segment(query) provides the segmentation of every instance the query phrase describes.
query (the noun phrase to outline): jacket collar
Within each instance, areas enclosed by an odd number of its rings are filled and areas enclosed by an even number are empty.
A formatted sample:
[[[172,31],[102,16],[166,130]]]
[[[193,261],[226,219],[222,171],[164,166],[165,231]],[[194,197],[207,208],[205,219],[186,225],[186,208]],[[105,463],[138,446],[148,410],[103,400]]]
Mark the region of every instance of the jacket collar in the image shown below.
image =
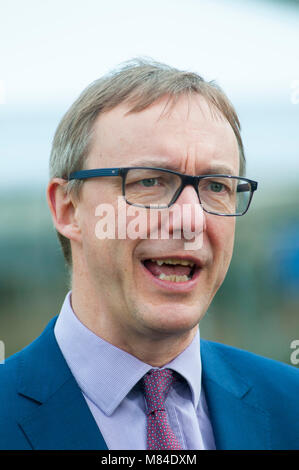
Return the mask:
[[[40,336],[20,354],[18,394],[35,401],[38,405],[32,413],[22,418],[19,423],[24,432],[34,449],[42,449],[47,450],[54,449],[61,450],[66,449],[70,450],[107,449],[105,442],[82,394],[65,361],[56,341],[53,330],[57,317],[54,317]]]
[[[225,352],[227,347],[209,341],[201,340],[201,350],[203,369],[203,387],[205,392],[216,445],[216,449],[245,450],[267,450],[271,448],[270,439],[270,433],[269,414],[260,406],[255,384],[251,383],[240,371],[242,363],[237,371],[235,363],[232,364],[228,356]]]

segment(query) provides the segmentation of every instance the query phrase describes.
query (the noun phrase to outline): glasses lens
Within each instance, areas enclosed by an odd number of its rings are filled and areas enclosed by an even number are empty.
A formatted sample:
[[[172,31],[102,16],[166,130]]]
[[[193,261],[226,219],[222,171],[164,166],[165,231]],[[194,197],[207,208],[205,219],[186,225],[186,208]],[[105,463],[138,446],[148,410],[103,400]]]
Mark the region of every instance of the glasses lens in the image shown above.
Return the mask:
[[[125,197],[128,203],[145,207],[157,207],[162,208],[168,206],[173,196],[180,186],[181,181],[179,176],[171,173],[164,172],[159,170],[145,169],[133,169],[128,171],[125,182]]]
[[[234,177],[209,177],[201,180],[199,184],[199,192],[201,203],[204,209],[210,212],[221,215],[242,215],[246,210],[250,201],[251,195],[251,186],[249,182],[240,178]]]

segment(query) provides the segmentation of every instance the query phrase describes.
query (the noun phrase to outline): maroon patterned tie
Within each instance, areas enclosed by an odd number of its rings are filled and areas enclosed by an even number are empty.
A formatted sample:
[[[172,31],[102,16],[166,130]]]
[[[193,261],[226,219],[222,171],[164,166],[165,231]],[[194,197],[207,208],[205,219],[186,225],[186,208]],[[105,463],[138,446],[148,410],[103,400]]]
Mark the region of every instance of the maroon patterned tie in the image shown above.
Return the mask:
[[[175,435],[169,425],[164,404],[165,399],[170,387],[174,380],[173,374],[170,369],[151,369],[143,378],[144,393],[147,406],[147,449],[158,450],[162,450],[166,449],[171,450],[178,450],[183,448]]]

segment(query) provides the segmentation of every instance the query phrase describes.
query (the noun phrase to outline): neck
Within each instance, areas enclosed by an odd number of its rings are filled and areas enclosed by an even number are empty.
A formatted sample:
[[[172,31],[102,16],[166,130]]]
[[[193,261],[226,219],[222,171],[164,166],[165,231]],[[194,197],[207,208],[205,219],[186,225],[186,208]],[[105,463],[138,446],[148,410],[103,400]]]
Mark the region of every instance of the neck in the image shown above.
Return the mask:
[[[154,367],[162,367],[170,362],[189,346],[198,331],[198,325],[190,330],[174,334],[169,332],[145,331],[141,332],[120,324],[118,328],[106,322],[107,316],[102,314],[106,305],[100,305],[95,302],[93,297],[87,295],[81,296],[79,292],[73,288],[71,298],[72,309],[77,317],[88,329],[101,338],[113,345],[137,358],[141,361]]]
[[[159,326],[155,328],[143,325],[142,322],[136,320],[135,316],[125,302],[120,305],[119,301],[115,301],[115,299],[123,299],[122,292],[112,294],[107,285],[104,293],[99,291],[100,282],[95,286],[90,277],[87,269],[85,270],[81,264],[81,269],[74,269],[72,279],[72,289],[71,302],[73,310],[78,319],[90,330],[95,334],[109,343],[139,359],[141,361],[155,367],[161,367],[168,363],[176,357],[189,346],[198,330],[198,322],[191,328],[183,328],[166,331]]]
[[[185,350],[192,341],[197,332],[197,328],[193,328],[192,332],[188,332],[183,335],[181,334],[176,336],[172,335],[164,336],[161,335],[156,337],[141,336],[137,339],[135,336],[134,342],[129,340],[125,342],[120,343],[118,347],[139,359],[141,361],[154,367],[162,367],[169,363]]]

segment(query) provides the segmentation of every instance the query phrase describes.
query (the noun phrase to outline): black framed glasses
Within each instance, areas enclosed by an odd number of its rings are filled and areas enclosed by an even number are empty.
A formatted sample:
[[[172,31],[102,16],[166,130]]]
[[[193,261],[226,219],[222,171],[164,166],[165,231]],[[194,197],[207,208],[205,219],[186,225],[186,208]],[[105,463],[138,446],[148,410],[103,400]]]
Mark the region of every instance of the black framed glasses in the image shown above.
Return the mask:
[[[163,168],[147,167],[125,167],[123,168],[110,168],[83,170],[71,173],[68,180],[83,180],[91,178],[117,176],[122,177],[122,194],[128,204],[135,206],[153,209],[159,209],[168,208],[174,204],[186,186],[191,185],[195,190],[198,196],[200,204],[205,212],[221,216],[241,216],[246,213],[250,205],[254,192],[257,188],[258,182],[246,178],[229,175],[217,174],[212,174],[196,176],[187,175],[171,170]]]

